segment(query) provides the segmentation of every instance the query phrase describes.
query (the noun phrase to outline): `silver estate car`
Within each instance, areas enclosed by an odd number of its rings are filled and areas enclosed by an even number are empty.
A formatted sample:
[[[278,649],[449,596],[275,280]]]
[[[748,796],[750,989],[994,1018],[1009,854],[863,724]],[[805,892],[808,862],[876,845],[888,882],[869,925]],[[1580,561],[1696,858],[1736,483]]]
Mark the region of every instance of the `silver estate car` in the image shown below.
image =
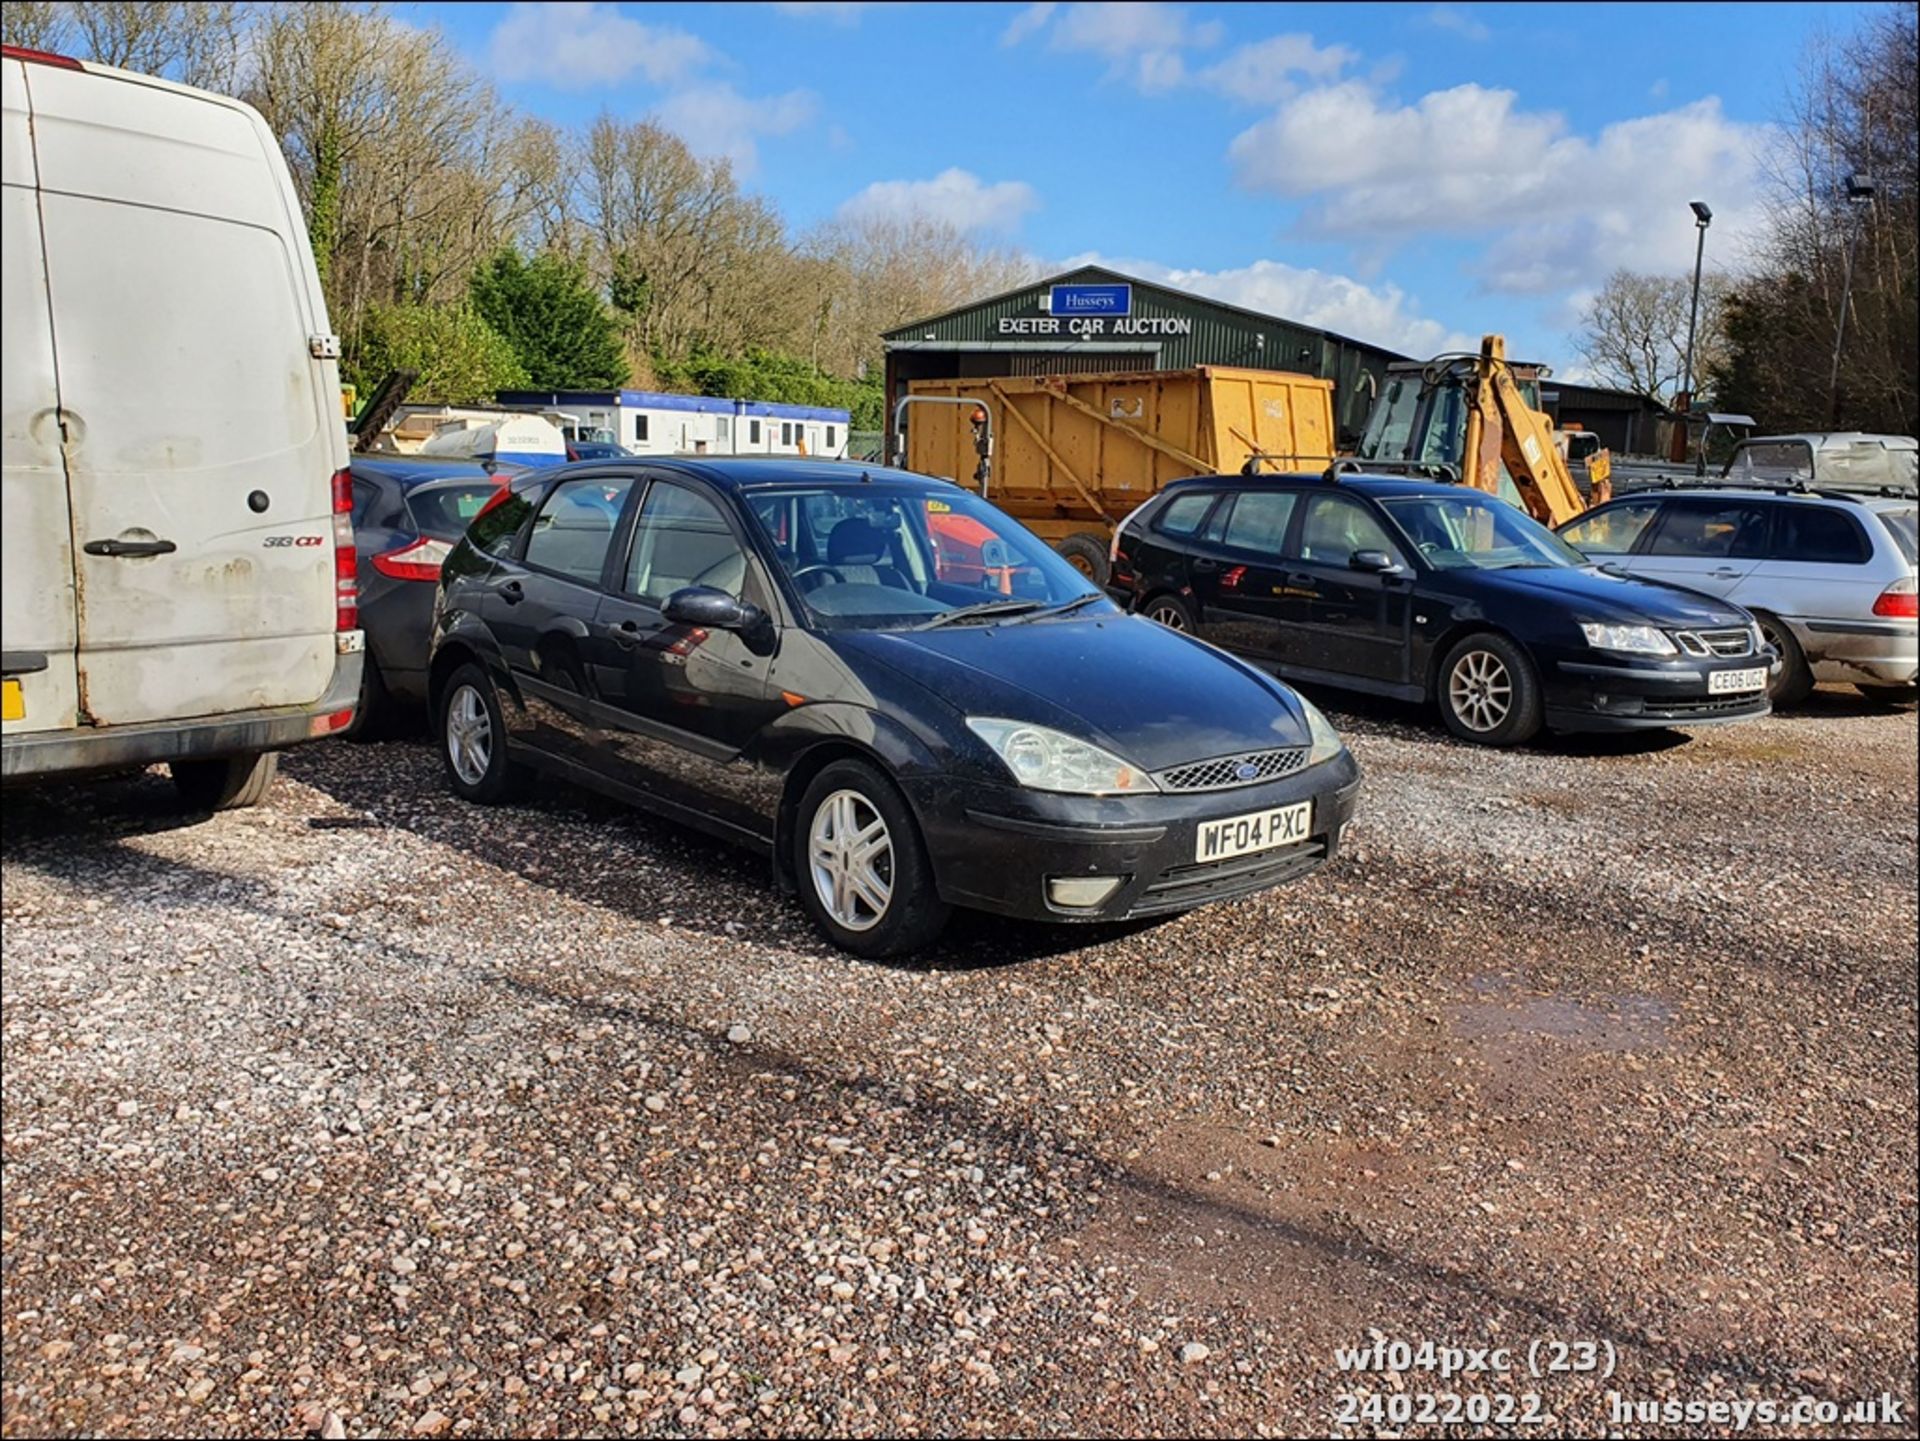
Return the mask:
[[[1915,699],[1920,675],[1920,595],[1916,589],[1916,497],[1913,491],[1888,489],[1880,494],[1723,485],[1636,492],[1588,512],[1560,528],[1561,537],[1598,563],[1637,577],[1667,582],[1728,599],[1752,612],[1783,661],[1769,687],[1775,708],[1803,701],[1817,681],[1851,684],[1870,699],[1892,703]]]

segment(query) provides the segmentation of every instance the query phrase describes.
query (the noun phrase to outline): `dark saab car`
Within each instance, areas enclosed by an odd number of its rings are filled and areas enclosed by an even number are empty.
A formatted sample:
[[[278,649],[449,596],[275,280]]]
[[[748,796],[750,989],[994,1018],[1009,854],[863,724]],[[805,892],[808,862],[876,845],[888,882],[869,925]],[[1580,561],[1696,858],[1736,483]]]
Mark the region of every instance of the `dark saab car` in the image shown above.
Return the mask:
[[[407,456],[355,456],[351,463],[360,619],[367,638],[362,690],[350,734],[367,738],[390,730],[404,709],[423,707],[427,698],[427,669],[435,598],[441,564],[478,513],[522,467],[487,469],[473,463]]]
[[[1472,488],[1392,477],[1330,474],[1323,476],[1199,477],[1174,483],[1129,516],[1115,532],[1111,587],[1133,609],[1171,628],[1198,634],[1288,677],[1437,705],[1449,729],[1466,740],[1491,745],[1519,744],[1541,730],[1608,731],[1740,721],[1768,713],[1768,670],[1779,662],[1748,613],[1735,605],[1677,587],[1627,578],[1596,565],[1518,509]]]
[[[565,777],[766,852],[821,930],[841,947],[867,956],[906,954],[931,942],[954,905],[1059,922],[1169,914],[1301,877],[1333,855],[1360,781],[1356,764],[1312,704],[1257,668],[1119,610],[1035,535],[960,486],[894,470],[826,460],[678,460],[581,464],[524,477],[481,514],[445,564],[434,628],[432,686],[446,771],[456,792],[481,803],[502,799],[529,768]],[[962,531],[978,544],[959,560],[942,538]]]

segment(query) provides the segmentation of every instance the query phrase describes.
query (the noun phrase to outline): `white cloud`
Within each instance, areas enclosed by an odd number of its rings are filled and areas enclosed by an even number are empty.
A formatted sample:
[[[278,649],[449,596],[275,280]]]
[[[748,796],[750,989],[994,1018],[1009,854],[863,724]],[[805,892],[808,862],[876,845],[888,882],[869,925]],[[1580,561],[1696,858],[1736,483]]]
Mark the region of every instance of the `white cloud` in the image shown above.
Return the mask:
[[[1367,84],[1351,81],[1302,93],[1235,138],[1228,151],[1244,187],[1315,202],[1302,218],[1305,232],[1373,241],[1439,234],[1490,236],[1479,274],[1488,289],[1511,293],[1546,293],[1586,283],[1618,266],[1673,272],[1690,266],[1693,231],[1686,201],[1704,197],[1716,208],[1715,238],[1735,239],[1758,222],[1759,151],[1767,130],[1726,119],[1716,99],[1609,125],[1592,137],[1572,134],[1559,114],[1521,111],[1514,93],[1470,84],[1428,94],[1409,106],[1387,103]]]
[[[1020,181],[985,182],[964,169],[951,168],[928,180],[875,181],[843,204],[838,213],[846,219],[900,219],[925,218],[943,222],[963,231],[1008,233],[1016,229],[1024,216],[1040,204],[1032,186]]]
[[[714,52],[698,37],[677,29],[650,26],[625,15],[612,5],[565,0],[561,3],[515,3],[491,34],[490,59],[495,72],[505,81],[537,80],[569,90],[615,85],[636,72],[655,84],[680,80],[712,61]]]
[[[1477,347],[1477,339],[1422,314],[1406,292],[1393,285],[1369,286],[1349,276],[1262,259],[1243,267],[1216,271],[1175,268],[1147,261],[1110,260],[1092,254],[1074,257],[1066,267],[1096,264],[1255,311],[1334,332],[1422,358],[1448,350]]]
[[[1357,52],[1343,45],[1316,46],[1309,34],[1291,33],[1240,46],[1219,63],[1202,72],[1199,78],[1212,88],[1249,103],[1261,104],[1277,102],[1297,92],[1296,77],[1320,80],[1329,79],[1360,58]]]
[[[680,136],[697,155],[727,158],[741,176],[751,175],[758,168],[757,140],[761,137],[788,134],[814,120],[819,101],[810,91],[798,90],[766,97],[747,97],[726,82],[697,85],[669,95],[654,111],[659,122]]]
[[[1128,78],[1143,91],[1164,92],[1185,83],[1188,74],[1183,51],[1216,46],[1225,30],[1219,22],[1194,22],[1184,7],[1148,0],[1137,3],[1075,3],[1061,6],[1043,1],[1019,13],[1002,34],[1002,44],[1011,46],[1045,29],[1050,50],[1093,54],[1107,60],[1111,78]]]
[[[862,0],[775,0],[773,9],[795,18],[821,18],[838,25],[856,25],[862,12],[873,7]]]
[[[1438,5],[1427,11],[1423,18],[1424,22],[1431,27],[1456,33],[1471,41],[1484,42],[1492,36],[1489,27],[1465,12],[1447,5]]]

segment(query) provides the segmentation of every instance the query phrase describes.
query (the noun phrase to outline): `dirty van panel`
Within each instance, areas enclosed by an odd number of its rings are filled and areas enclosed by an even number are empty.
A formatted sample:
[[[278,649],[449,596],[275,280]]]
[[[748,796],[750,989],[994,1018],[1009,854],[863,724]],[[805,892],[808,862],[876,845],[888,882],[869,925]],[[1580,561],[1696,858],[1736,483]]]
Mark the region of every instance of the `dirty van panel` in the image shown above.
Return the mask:
[[[0,647],[7,655],[5,733],[68,728],[76,722],[74,595],[66,484],[60,455],[57,401],[36,200],[31,184],[31,155],[15,156],[12,141],[25,130],[9,118],[5,184],[0,190],[1,305],[7,317],[5,366],[0,367],[0,509],[7,521],[0,529],[0,571],[7,579],[7,603],[0,615]],[[4,64],[6,109],[16,111],[23,98],[15,63]],[[15,179],[24,164],[24,185]]]
[[[304,346],[306,330],[287,244],[273,231],[214,218],[68,195],[42,155],[42,208],[60,383],[68,415],[67,464],[77,569],[80,703],[96,724],[110,725],[315,702],[335,672],[330,479],[334,452],[313,400],[324,377]],[[273,172],[256,161],[255,184],[273,199]]]

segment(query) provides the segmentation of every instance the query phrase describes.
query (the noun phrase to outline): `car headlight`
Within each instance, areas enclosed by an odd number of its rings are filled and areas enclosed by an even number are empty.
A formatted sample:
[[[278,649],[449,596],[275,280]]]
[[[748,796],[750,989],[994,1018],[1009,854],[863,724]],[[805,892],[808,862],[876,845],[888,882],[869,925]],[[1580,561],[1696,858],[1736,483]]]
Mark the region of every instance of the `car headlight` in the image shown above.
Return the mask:
[[[1004,719],[968,717],[966,725],[988,743],[1020,784],[1034,789],[1085,795],[1123,794],[1154,791],[1159,788],[1147,773],[1095,746],[1046,727]]]
[[[1581,629],[1588,644],[1592,647],[1622,652],[1656,655],[1678,655],[1678,648],[1660,628],[1648,625],[1621,625],[1602,623],[1582,623]]]
[[[1311,702],[1296,692],[1295,698],[1305,714],[1311,738],[1311,745],[1306,765],[1312,766],[1335,757],[1345,748],[1343,740],[1318,708]]]

